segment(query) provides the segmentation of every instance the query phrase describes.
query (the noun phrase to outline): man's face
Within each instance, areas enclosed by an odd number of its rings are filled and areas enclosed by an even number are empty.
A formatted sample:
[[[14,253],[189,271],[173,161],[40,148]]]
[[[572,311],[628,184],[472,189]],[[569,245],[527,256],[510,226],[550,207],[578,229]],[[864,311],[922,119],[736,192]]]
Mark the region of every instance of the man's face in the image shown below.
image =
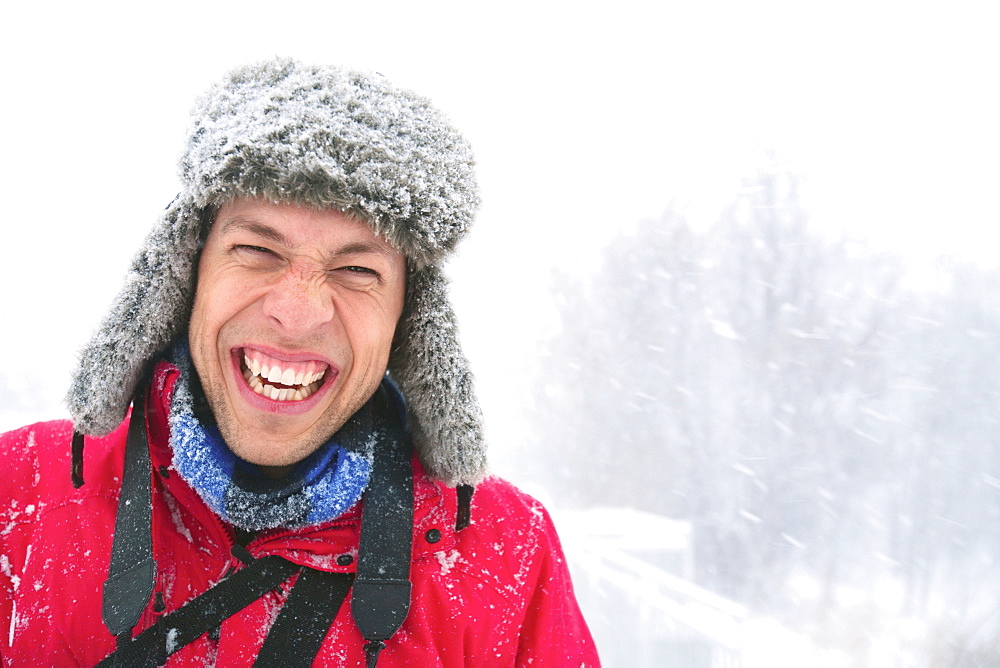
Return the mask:
[[[371,231],[368,225],[335,211],[241,199],[220,208],[200,258],[196,295],[188,333],[192,359],[221,432],[233,452],[245,460],[281,473],[316,450],[368,400],[384,376],[395,328],[402,311],[405,289],[405,264],[403,256]]]

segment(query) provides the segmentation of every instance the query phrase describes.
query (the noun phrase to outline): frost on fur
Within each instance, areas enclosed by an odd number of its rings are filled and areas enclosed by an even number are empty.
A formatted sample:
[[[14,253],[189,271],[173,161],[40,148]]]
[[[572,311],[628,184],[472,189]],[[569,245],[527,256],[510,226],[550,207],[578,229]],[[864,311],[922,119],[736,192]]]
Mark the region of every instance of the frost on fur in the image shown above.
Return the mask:
[[[481,410],[475,395],[472,373],[458,341],[457,321],[447,297],[447,280],[438,267],[409,272],[407,305],[389,365],[390,373],[406,398],[412,433],[423,463],[428,473],[450,485],[478,483],[486,474],[487,468]]]

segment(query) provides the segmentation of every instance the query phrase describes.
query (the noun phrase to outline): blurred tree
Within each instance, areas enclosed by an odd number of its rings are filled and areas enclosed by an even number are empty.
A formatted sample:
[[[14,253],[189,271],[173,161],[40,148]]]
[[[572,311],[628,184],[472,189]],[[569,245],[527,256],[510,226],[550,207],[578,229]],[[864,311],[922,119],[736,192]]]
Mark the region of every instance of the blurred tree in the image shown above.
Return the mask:
[[[845,239],[831,239],[812,229],[799,198],[797,178],[777,170],[765,170],[751,178],[712,228],[697,234],[675,209],[610,244],[600,268],[587,284],[560,280],[562,328],[541,368],[543,392],[537,404],[537,449],[550,457],[540,479],[564,506],[629,505],[693,522],[698,582],[746,604],[834,636],[860,614],[879,617],[873,583],[885,578],[900,580],[913,614],[931,615],[933,601],[969,605],[984,598],[976,582],[997,589],[996,567],[1000,549],[1000,461],[997,426],[1000,409],[1000,276],[952,265],[950,288],[917,292],[904,288],[905,264],[900,256],[872,252]],[[819,596],[806,602],[789,587],[794,575],[817,582]],[[860,591],[864,610],[845,602],[844,591]]]

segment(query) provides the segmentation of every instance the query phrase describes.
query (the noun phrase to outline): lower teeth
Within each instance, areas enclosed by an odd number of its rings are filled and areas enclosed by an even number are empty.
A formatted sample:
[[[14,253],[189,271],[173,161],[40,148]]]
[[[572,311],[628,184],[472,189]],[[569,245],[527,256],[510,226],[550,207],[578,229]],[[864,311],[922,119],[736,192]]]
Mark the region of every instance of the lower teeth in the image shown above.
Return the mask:
[[[277,401],[301,401],[314,394],[322,383],[322,379],[318,379],[307,385],[301,385],[294,387],[278,388],[270,384],[259,375],[255,374],[244,364],[241,365],[243,376],[249,387],[258,394]]]
[[[269,384],[265,384],[262,378],[254,374],[249,369],[243,368],[243,375],[248,384],[256,393],[276,401],[299,401],[309,397],[314,393],[317,388],[312,386],[319,384],[315,383],[308,386],[299,386],[295,388],[278,388]]]

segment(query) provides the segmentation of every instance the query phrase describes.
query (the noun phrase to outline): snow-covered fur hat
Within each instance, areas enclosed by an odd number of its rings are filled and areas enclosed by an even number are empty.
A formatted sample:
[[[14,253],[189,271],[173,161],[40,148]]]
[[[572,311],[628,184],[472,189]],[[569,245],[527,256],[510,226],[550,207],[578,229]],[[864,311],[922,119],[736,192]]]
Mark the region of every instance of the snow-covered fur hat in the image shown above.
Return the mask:
[[[406,397],[410,425],[422,463],[430,475],[449,484],[475,484],[485,475],[486,461],[480,412],[469,367],[458,342],[456,322],[440,265],[468,229],[480,205],[472,154],[466,141],[426,99],[394,86],[381,76],[328,67],[310,67],[288,60],[276,60],[236,70],[198,102],[181,167],[183,190],[167,208],[135,258],[125,284],[90,343],[83,349],[67,401],[78,432],[93,435],[107,434],[122,421],[136,386],[152,361],[186,332],[194,296],[198,256],[217,207],[241,196],[341,210],[367,222],[406,257],[408,270],[406,302],[389,363],[389,373]]]

